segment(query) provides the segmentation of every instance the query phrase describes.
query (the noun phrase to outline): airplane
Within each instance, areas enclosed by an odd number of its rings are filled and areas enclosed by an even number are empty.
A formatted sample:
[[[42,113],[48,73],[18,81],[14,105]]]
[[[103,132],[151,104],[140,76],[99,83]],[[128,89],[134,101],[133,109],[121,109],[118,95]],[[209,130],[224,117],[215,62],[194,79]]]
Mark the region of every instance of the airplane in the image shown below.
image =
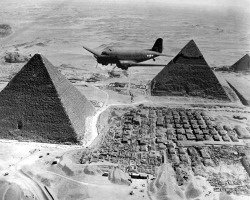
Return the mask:
[[[82,47],[91,53],[93,54],[97,61],[97,65],[99,64],[98,63],[103,65],[114,64],[116,65],[113,69],[116,67],[123,69],[121,70],[126,70],[130,67],[135,66],[164,66],[166,65],[158,64],[151,64],[139,63],[145,61],[152,59],[155,61],[155,58],[159,56],[164,56],[173,57],[162,53],[163,49],[163,40],[162,38],[158,38],[151,49],[138,49],[134,48],[114,47],[110,46],[105,48],[101,53],[84,46]]]

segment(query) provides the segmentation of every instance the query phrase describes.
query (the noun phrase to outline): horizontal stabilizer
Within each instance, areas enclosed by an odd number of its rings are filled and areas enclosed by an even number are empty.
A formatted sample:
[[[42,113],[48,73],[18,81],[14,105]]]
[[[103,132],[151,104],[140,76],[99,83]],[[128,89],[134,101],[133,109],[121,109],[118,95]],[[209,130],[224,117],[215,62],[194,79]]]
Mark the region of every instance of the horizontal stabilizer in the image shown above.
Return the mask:
[[[155,67],[166,66],[166,64],[147,64],[139,63],[135,63],[130,65],[131,66],[139,66],[143,67],[144,66],[148,66]]]
[[[162,56],[171,57],[175,57],[172,55],[170,55],[157,52],[153,52],[152,54],[158,56]]]
[[[170,57],[175,57],[173,55],[163,54],[159,55],[161,56]]]

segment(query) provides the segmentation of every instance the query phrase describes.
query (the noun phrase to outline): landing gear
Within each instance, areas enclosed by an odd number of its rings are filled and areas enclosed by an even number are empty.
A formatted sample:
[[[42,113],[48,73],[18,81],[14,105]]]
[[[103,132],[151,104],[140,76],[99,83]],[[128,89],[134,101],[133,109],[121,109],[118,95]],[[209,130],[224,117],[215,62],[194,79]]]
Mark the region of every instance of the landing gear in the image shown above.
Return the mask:
[[[124,66],[120,69],[127,71],[128,70],[128,66]]]
[[[127,70],[129,66],[125,64],[120,64],[122,63],[118,62],[116,63],[116,67],[117,67],[123,70]]]
[[[153,61],[155,61],[155,58],[153,58]]]

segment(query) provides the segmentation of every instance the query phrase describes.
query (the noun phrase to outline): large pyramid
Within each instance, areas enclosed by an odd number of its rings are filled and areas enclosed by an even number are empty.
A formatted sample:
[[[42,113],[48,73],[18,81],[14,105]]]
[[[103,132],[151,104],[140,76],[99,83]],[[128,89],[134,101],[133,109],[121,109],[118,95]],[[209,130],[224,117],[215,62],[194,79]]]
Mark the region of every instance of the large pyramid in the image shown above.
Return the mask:
[[[26,139],[34,141],[59,143],[64,142],[70,142],[77,143],[79,140],[84,138],[85,128],[85,122],[87,117],[94,115],[95,110],[91,103],[44,57],[36,53],[29,61],[16,75],[0,93],[0,138],[19,139]]]
[[[231,69],[234,71],[250,71],[250,56],[247,54],[244,56],[234,64],[231,66]]]
[[[191,40],[177,55],[174,59],[169,62],[163,69],[151,82],[151,94],[155,96],[197,96],[205,98],[218,99],[225,100],[229,100],[224,90],[220,84],[218,80],[208,65],[204,58],[202,54],[193,40]]]

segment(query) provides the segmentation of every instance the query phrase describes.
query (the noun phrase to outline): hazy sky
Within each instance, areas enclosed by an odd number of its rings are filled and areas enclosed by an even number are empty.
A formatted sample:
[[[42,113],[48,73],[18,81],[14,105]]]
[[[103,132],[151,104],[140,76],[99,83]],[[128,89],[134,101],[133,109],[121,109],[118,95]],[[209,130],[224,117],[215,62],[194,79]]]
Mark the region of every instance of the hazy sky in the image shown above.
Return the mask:
[[[115,0],[103,0],[106,1],[125,2],[136,3],[145,4],[149,3],[154,4],[158,3],[163,4],[168,4],[181,5],[183,6],[188,5],[192,5],[208,7],[227,8],[242,8],[245,10],[246,10],[250,11],[250,0],[123,0],[119,1]]]
[[[143,3],[144,2],[159,2],[166,3],[177,4],[181,4],[194,5],[192,4],[199,5],[203,5],[220,6],[229,6],[240,5],[244,5],[248,4],[249,7],[250,3],[250,0],[120,0],[123,1],[138,1]]]
[[[248,7],[250,4],[250,0],[157,0],[159,1],[171,3],[176,4],[180,4],[197,5],[215,6],[245,6],[247,3]]]

